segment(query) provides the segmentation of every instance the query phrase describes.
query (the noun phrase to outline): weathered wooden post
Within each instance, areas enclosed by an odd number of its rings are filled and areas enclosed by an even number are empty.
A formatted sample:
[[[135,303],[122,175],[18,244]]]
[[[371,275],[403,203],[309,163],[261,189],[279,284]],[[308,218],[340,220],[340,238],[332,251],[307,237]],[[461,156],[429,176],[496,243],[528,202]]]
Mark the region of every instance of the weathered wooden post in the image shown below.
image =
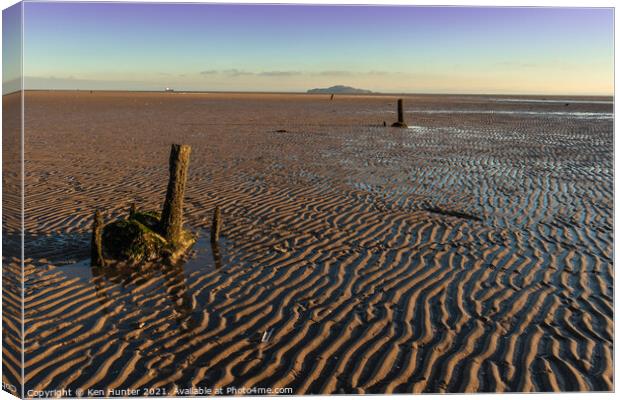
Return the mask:
[[[165,201],[163,207],[160,224],[161,231],[165,238],[174,246],[178,245],[181,240],[183,220],[183,201],[188,172],[189,160],[191,149],[189,145],[172,144],[171,149],[169,163],[170,174]]]
[[[407,126],[405,122],[404,122],[403,101],[402,99],[398,99],[397,104],[397,110],[398,118],[397,122],[393,123],[391,127],[397,127],[406,128]]]
[[[219,206],[216,206],[214,211],[212,225],[211,237],[211,241],[212,243],[216,243],[218,242],[221,230],[222,220],[221,215],[221,211]]]
[[[102,233],[104,224],[103,222],[103,218],[100,212],[97,210],[94,214],[93,225],[92,229],[91,250],[91,266],[105,266],[105,260],[103,256],[102,247]]]

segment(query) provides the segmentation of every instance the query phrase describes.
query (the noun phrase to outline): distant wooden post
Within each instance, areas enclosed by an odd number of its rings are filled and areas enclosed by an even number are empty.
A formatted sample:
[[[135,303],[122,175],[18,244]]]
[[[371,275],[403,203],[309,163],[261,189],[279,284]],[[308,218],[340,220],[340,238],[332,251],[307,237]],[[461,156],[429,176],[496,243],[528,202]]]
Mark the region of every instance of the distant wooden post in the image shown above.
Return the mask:
[[[211,241],[212,243],[216,243],[218,242],[221,230],[222,221],[220,207],[218,206],[217,205],[214,211],[212,225],[211,237]]]
[[[137,211],[135,203],[131,203],[130,206],[129,214],[129,218],[133,218]]]
[[[330,100],[334,100],[334,94],[331,94]]]
[[[393,123],[391,127],[397,127],[404,128],[408,127],[404,121],[403,103],[403,99],[398,99],[397,104],[397,110],[398,118],[397,122]]]
[[[181,238],[183,221],[183,202],[185,187],[187,179],[189,163],[189,158],[191,151],[191,147],[187,145],[172,144],[171,149],[169,163],[169,168],[170,174],[165,201],[163,205],[161,220],[161,231],[165,238],[175,246],[178,244]]]
[[[103,222],[103,218],[100,212],[97,210],[94,214],[93,225],[92,229],[91,250],[91,266],[105,266],[105,260],[103,256],[102,247],[102,233],[104,224]]]

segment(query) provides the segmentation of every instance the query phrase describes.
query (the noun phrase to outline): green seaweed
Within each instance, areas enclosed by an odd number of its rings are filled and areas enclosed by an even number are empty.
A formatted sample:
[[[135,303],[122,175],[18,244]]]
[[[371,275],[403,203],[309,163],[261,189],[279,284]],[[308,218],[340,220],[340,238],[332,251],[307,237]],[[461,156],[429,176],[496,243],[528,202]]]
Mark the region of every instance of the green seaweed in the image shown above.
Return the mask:
[[[141,213],[136,213],[131,219],[120,219],[106,225],[103,230],[103,246],[107,256],[111,258],[129,260],[135,262],[142,262],[152,260],[160,257],[168,244],[166,240],[154,229],[152,223],[147,214]]]
[[[164,238],[160,230],[160,213],[153,211],[134,211],[129,218],[116,220],[104,226],[102,237],[103,247],[106,257],[118,260],[126,260],[136,263],[155,260],[163,257],[176,258],[195,242],[195,236],[187,231],[183,231],[180,243],[174,246]]]
[[[137,211],[133,213],[130,219],[137,221],[154,231],[161,235],[163,234],[159,231],[160,219],[160,213],[153,211]]]

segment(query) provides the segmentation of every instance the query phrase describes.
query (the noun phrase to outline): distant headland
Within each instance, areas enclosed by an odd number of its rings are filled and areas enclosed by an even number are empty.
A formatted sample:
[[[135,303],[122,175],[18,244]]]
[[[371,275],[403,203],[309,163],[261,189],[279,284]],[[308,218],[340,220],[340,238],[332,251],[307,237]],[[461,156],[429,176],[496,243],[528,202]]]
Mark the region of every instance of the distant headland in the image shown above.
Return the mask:
[[[307,93],[314,94],[367,94],[372,93],[372,91],[363,89],[359,89],[347,86],[341,85],[338,85],[327,88],[316,88],[308,90]]]

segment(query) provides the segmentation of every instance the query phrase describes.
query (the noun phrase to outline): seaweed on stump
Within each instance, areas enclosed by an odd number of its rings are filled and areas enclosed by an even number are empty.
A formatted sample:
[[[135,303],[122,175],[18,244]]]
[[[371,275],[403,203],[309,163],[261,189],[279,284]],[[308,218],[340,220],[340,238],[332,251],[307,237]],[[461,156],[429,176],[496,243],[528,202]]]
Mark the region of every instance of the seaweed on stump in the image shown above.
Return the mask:
[[[131,218],[118,220],[108,224],[103,231],[103,241],[105,245],[106,254],[116,260],[129,260],[134,263],[137,263],[154,260],[167,254],[172,254],[173,249],[168,249],[168,243],[163,236],[158,233],[156,229],[159,219],[152,213],[143,213],[137,212]]]
[[[91,266],[105,266],[105,260],[103,256],[102,241],[102,233],[104,225],[103,220],[101,213],[97,210],[94,214],[93,225],[92,229],[91,250]]]
[[[211,241],[212,243],[216,243],[218,242],[221,230],[222,220],[221,215],[221,211],[219,206],[216,206],[214,211],[212,225],[211,237]]]
[[[183,223],[183,200],[188,171],[191,148],[189,145],[172,144],[171,149],[169,163],[170,176],[167,189],[166,197],[163,206],[160,224],[160,229],[165,239],[175,247],[181,243],[183,231],[182,227]]]
[[[407,124],[404,122],[403,101],[402,99],[398,99],[397,108],[398,117],[398,121],[392,124],[392,127],[407,128]]]

